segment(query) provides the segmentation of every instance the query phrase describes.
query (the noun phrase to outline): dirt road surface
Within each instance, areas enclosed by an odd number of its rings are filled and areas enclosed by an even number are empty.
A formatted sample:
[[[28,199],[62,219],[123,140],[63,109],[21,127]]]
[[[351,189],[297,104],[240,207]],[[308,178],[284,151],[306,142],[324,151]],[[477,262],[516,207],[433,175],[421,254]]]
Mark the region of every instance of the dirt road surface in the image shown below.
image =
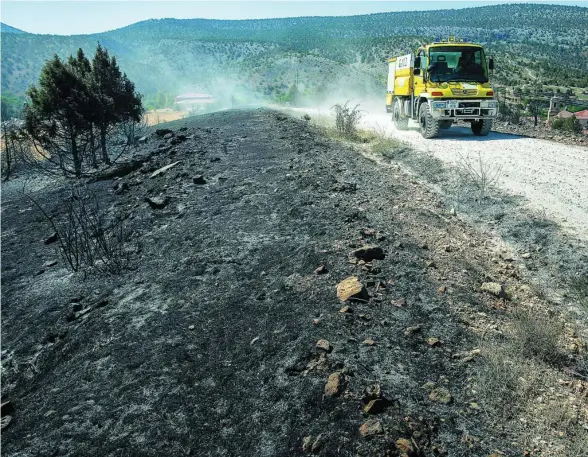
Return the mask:
[[[439,138],[428,140],[422,139],[416,123],[410,125],[410,131],[400,131],[395,129],[386,115],[368,115],[365,119],[366,125],[377,126],[384,126],[392,136],[406,142],[416,149],[431,154],[447,163],[458,165],[462,160],[478,162],[480,156],[482,160],[490,169],[501,167],[497,184],[499,188],[511,193],[524,196],[528,201],[531,208],[542,211],[578,237],[588,241],[588,149],[584,147],[565,145],[550,141],[492,132],[486,137],[474,137],[468,127],[454,126],[447,130],[441,130]]]
[[[588,242],[588,149],[584,147],[567,145],[551,141],[495,132],[491,132],[487,137],[474,137],[467,126],[453,126],[447,130],[442,130],[438,138],[427,140],[423,139],[419,132],[417,123],[410,121],[408,131],[399,131],[393,125],[389,114],[379,114],[380,107],[370,107],[365,111],[362,121],[362,127],[386,133],[406,143],[416,150],[429,154],[449,164],[457,166],[463,161],[478,162],[480,158],[489,171],[501,169],[496,183],[497,187],[509,193],[522,196],[527,199],[529,208],[543,213],[566,229],[576,237]],[[330,110],[324,109],[295,109],[300,112],[306,112],[312,115],[330,116]]]

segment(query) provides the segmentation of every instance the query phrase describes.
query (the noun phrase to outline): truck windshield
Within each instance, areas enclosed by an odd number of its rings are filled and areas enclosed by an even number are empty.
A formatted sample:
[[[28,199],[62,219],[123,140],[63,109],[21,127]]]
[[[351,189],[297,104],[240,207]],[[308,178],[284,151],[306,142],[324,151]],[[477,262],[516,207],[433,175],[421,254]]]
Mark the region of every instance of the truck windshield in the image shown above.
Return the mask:
[[[440,46],[431,48],[429,54],[429,58],[427,71],[432,82],[442,82],[457,81],[483,83],[488,82],[486,65],[484,53],[482,48],[469,46],[460,47],[452,46],[444,47]]]

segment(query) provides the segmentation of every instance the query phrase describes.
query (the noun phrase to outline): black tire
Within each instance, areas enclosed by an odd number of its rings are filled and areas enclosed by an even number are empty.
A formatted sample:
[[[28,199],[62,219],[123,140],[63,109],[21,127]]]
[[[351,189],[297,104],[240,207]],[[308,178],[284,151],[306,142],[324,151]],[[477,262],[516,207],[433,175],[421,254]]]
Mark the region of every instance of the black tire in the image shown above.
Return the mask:
[[[446,121],[440,121],[439,124],[440,129],[448,129],[452,126],[453,122],[454,121],[448,120],[444,120]]]
[[[439,122],[432,117],[434,116],[431,115],[428,103],[425,102],[421,104],[419,112],[419,117],[420,131],[422,136],[426,139],[431,139],[437,137],[439,133]]]
[[[471,127],[472,131],[475,136],[487,136],[492,128],[493,123],[491,119],[485,119],[481,120],[471,121]]]
[[[396,99],[394,102],[392,112],[392,119],[395,126],[398,130],[408,130],[408,117],[402,117],[401,112],[400,99]]]

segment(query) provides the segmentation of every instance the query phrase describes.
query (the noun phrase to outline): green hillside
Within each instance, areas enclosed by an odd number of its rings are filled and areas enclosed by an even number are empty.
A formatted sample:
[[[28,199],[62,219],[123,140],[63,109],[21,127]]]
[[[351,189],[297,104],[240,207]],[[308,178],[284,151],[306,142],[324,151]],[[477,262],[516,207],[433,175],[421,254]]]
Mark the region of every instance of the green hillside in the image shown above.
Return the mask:
[[[495,82],[510,85],[538,84],[580,88],[588,86],[588,8],[530,4],[514,4],[452,10],[386,13],[346,17],[314,17],[237,21],[192,19],[188,20],[164,19],[143,21],[120,29],[99,34],[71,36],[25,34],[4,24],[2,28],[2,93],[21,96],[30,84],[36,81],[43,63],[55,53],[61,56],[72,54],[80,47],[91,53],[99,41],[116,56],[122,68],[146,96],[147,101],[154,100],[157,92],[175,93],[186,90],[210,91],[219,99],[228,99],[235,94],[274,99],[286,95],[296,80],[304,94],[315,99],[337,91],[360,97],[379,94],[383,91],[387,57],[408,52],[419,44],[434,38],[454,35],[483,43],[495,57],[497,67]]]

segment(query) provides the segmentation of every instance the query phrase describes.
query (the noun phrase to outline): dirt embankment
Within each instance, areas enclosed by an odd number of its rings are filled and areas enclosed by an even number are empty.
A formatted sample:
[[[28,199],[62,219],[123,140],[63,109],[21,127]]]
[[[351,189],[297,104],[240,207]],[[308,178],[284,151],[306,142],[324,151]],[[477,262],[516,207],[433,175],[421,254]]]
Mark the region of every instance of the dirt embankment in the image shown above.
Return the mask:
[[[30,202],[9,185],[3,193],[2,296],[2,396],[13,404],[12,420],[2,435],[4,455],[115,456],[305,456],[454,456],[521,455],[571,455],[584,437],[587,386],[580,362],[584,353],[582,334],[566,323],[556,364],[529,357],[527,378],[538,372],[559,375],[525,397],[491,395],[493,384],[519,393],[521,375],[496,384],[480,380],[479,373],[503,373],[505,368],[489,372],[487,341],[498,345],[509,339],[513,308],[542,310],[545,302],[524,283],[525,259],[448,212],[440,198],[405,171],[367,159],[350,146],[324,137],[307,123],[269,110],[226,112],[168,123],[173,132],[167,140],[153,134],[140,153],[153,158],[120,180],[97,182],[89,186],[100,195],[101,207],[126,214],[133,269],[113,278],[68,273],[53,244],[42,243],[52,233]],[[35,198],[58,217],[65,187],[58,182],[30,188]],[[540,422],[556,401],[575,414],[575,422],[564,429]],[[342,302],[337,295],[337,284],[353,275],[362,285],[359,300]],[[155,176],[157,169],[174,164]]]

